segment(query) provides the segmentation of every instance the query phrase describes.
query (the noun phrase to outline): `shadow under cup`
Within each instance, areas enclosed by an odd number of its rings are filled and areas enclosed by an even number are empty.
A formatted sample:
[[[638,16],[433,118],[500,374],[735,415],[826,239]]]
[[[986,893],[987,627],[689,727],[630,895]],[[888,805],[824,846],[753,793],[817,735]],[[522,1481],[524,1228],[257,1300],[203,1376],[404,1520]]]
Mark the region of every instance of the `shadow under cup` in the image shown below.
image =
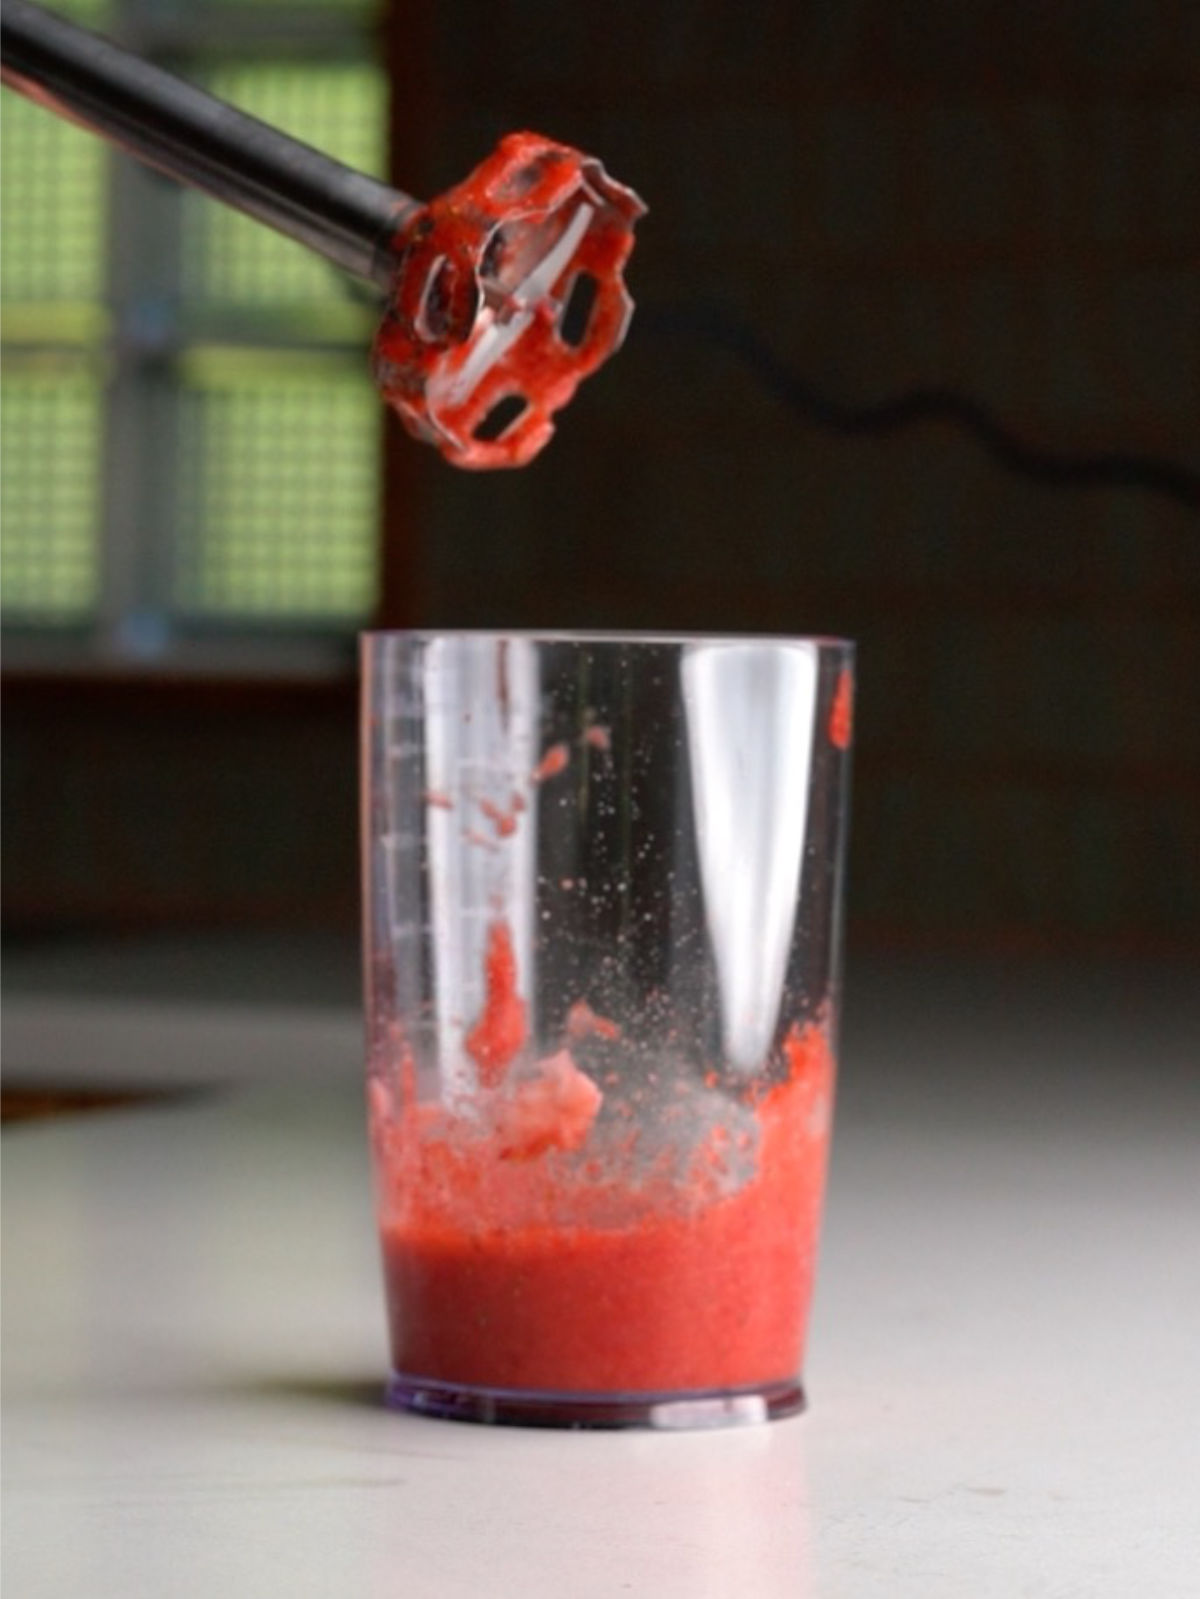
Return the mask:
[[[542,1425],[680,1427],[759,1419],[803,1408],[801,1375],[831,1124],[854,649],[844,640],[405,632],[363,637],[363,837],[369,1118],[392,1350],[391,1402],[427,1414]]]

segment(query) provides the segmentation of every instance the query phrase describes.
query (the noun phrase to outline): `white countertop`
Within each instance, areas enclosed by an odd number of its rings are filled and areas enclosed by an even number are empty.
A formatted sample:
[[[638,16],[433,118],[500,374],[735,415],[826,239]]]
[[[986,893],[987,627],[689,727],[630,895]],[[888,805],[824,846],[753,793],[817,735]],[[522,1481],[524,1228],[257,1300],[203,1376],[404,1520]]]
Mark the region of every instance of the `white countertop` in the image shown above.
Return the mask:
[[[13,1599],[404,1595],[417,1598],[653,1595],[655,1599],[1055,1596],[1200,1595],[1200,1004],[1179,981],[1080,982],[1005,974],[932,982],[915,968],[851,992],[842,1095],[804,1417],[759,1427],[677,1435],[564,1433],[486,1428],[393,1415],[379,1405],[386,1354],[356,1059],[286,1064],[286,1049],[235,1087],[146,1108],[20,1126],[4,1135],[4,1582]],[[45,1073],[70,1045],[69,1026],[39,1064],[24,1013],[15,1061]],[[226,1078],[235,1012],[216,1025],[207,1077]],[[325,1020],[329,1048],[352,1049],[356,1024],[348,1015]],[[191,1013],[183,1029],[192,1066],[203,1065],[202,1024]]]

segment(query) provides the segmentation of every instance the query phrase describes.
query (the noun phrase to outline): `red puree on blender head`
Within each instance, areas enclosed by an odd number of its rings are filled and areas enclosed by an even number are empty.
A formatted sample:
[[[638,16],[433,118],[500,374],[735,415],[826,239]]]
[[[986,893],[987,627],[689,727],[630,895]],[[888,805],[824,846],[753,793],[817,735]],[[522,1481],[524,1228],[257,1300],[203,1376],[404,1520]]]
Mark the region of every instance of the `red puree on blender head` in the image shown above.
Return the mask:
[[[448,461],[469,469],[522,466],[538,453],[554,432],[554,416],[570,399],[579,383],[621,346],[633,307],[621,275],[633,245],[633,226],[646,209],[634,191],[611,179],[598,160],[532,132],[510,134],[463,182],[406,218],[393,243],[397,267],[384,317],[373,344],[373,369],[383,396],[413,435],[435,446]]]
[[[507,929],[496,922],[488,939],[486,1005],[467,1041],[485,1086],[467,1113],[435,1103],[417,1104],[411,1068],[398,1108],[377,1105],[373,1129],[381,1194],[382,1231],[395,1370],[410,1378],[489,1387],[580,1393],[667,1393],[757,1386],[796,1377],[801,1367],[828,1144],[834,1064],[826,1033],[820,1026],[793,1027],[783,1042],[780,1080],[735,1090],[724,1103],[740,1133],[717,1121],[686,1150],[638,1164],[637,1138],[618,1117],[602,1126],[600,1089],[564,1048],[524,1077],[512,1066],[523,1042],[524,1007],[515,991],[515,963]],[[716,1103],[713,1089],[690,1083],[684,1091],[710,1106]],[[737,1173],[734,1144],[744,1157]]]

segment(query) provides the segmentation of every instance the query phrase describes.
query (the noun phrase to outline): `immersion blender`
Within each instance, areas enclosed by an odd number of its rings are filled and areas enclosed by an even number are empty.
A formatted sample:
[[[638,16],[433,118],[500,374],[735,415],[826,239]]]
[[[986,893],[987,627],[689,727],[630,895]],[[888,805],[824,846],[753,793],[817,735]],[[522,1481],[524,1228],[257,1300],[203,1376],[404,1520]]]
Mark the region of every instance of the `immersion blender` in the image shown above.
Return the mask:
[[[371,363],[380,389],[413,435],[435,446],[448,461],[468,469],[523,465],[541,450],[553,432],[553,414],[568,402],[580,382],[621,346],[633,307],[621,276],[644,205],[633,191],[611,179],[596,159],[531,133],[510,134],[465,181],[427,205],[334,160],[134,55],[26,0],[4,0],[0,21],[0,63],[4,83],[170,176],[244,212],[387,292],[387,305],[374,341]]]

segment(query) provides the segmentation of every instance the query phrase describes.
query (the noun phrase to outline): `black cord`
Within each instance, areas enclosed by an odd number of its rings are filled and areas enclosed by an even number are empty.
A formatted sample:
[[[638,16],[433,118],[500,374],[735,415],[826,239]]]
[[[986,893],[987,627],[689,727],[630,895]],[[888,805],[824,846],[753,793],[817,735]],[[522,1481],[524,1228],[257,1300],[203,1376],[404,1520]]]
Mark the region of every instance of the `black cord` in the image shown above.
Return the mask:
[[[638,333],[699,339],[733,353],[780,401],[818,427],[848,436],[883,436],[925,422],[951,422],[970,432],[1002,468],[1053,488],[1130,488],[1171,498],[1189,510],[1200,512],[1200,473],[1179,462],[1125,451],[1071,452],[1050,450],[1027,442],[1001,423],[983,403],[957,390],[938,385],[916,387],[872,403],[852,404],[833,398],[794,372],[750,326],[719,306],[638,307]]]

